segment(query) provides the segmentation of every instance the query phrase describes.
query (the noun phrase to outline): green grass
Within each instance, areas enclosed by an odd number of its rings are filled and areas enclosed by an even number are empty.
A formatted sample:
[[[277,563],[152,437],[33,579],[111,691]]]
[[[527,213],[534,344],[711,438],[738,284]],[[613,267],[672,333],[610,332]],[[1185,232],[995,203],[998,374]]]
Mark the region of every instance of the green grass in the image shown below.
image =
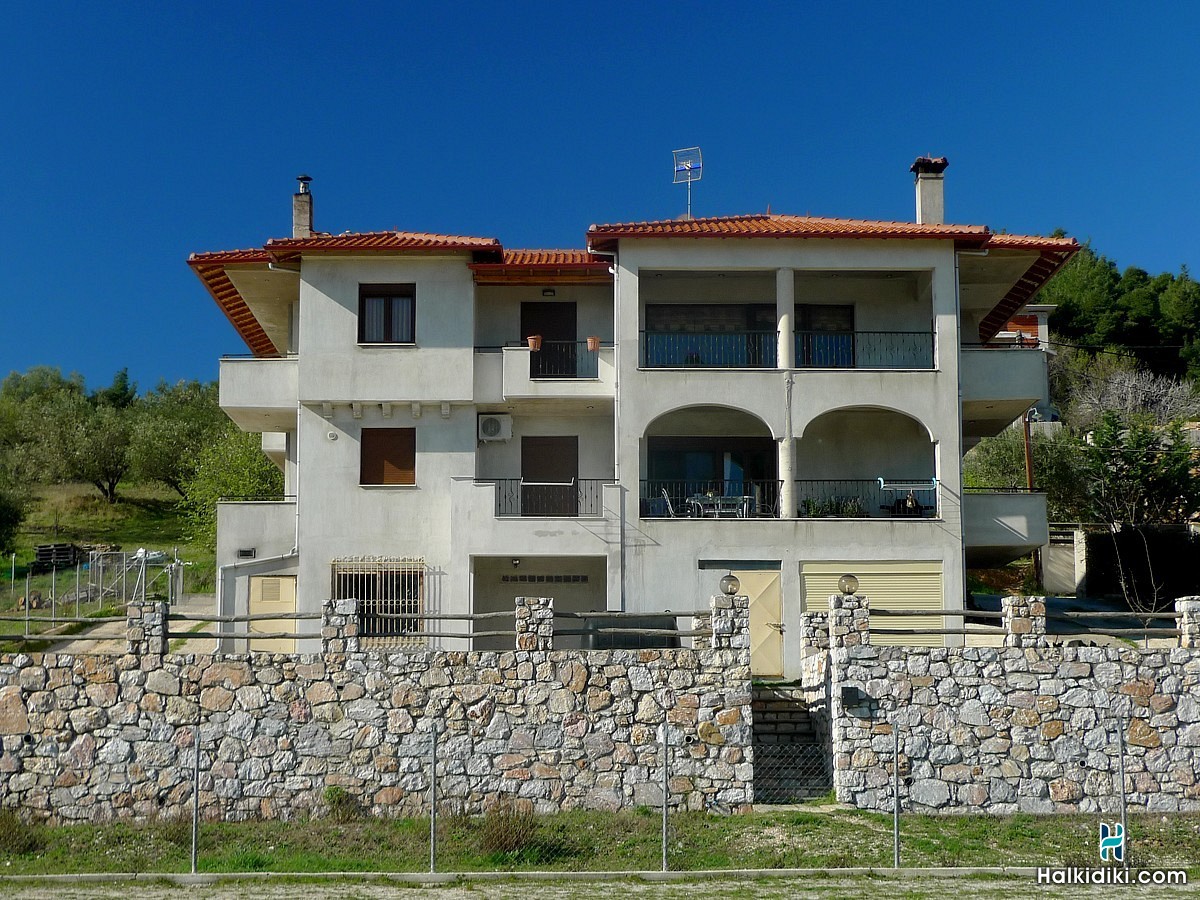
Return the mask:
[[[141,547],[173,553],[177,549],[181,558],[189,562],[185,577],[185,591],[211,591],[215,573],[214,553],[190,541],[187,524],[174,491],[155,485],[121,485],[119,503],[108,504],[92,486],[84,484],[34,486],[35,494],[25,521],[16,538],[16,564],[15,585],[10,582],[11,564],[0,567],[0,609],[14,609],[14,597],[24,596],[36,545],[51,543],[111,544],[131,553]],[[53,581],[49,572],[30,577],[29,586],[48,598]],[[75,570],[61,570],[56,577],[59,595],[75,588]]]
[[[438,868],[444,871],[548,869],[560,871],[653,870],[660,866],[660,821],[657,814],[571,811],[547,816],[470,817],[459,815],[439,816]],[[828,811],[792,810],[720,817],[697,813],[675,813],[670,817],[669,854],[672,869],[891,867],[892,860],[891,816],[839,809]],[[207,872],[424,871],[428,865],[429,820],[364,818],[339,821],[206,823],[201,832],[200,869]],[[902,862],[906,866],[1094,865],[1097,816],[926,816],[906,815],[902,822]],[[189,868],[190,824],[174,820],[138,826],[118,824],[40,828],[36,845],[22,852],[0,849],[0,873],[41,874],[72,872],[179,872]],[[1130,822],[1132,854],[1140,866],[1200,866],[1200,815],[1135,815]]]

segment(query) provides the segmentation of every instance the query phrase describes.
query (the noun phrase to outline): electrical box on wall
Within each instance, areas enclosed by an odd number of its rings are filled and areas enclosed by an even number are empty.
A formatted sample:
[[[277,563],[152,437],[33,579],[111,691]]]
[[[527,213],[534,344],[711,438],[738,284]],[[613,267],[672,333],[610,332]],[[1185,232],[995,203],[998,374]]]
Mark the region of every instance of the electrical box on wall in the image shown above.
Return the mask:
[[[478,417],[478,437],[480,441],[509,441],[512,437],[512,416],[502,414],[483,414]]]

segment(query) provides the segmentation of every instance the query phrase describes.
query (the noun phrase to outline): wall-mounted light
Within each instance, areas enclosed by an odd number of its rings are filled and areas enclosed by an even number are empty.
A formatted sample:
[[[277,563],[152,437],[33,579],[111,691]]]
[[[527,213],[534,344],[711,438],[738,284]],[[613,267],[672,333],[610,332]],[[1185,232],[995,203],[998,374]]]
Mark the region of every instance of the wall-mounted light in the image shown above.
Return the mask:
[[[518,568],[521,563],[521,558],[512,558],[511,561],[513,568]]]
[[[556,290],[552,288],[544,288],[542,291],[542,297],[556,297]]]
[[[838,587],[840,592],[844,595],[854,595],[857,591],[859,587],[859,580],[852,574],[847,574],[840,577],[838,581]]]
[[[719,582],[719,586],[721,591],[728,596],[732,596],[736,594],[740,588],[740,580],[731,573],[722,577]]]

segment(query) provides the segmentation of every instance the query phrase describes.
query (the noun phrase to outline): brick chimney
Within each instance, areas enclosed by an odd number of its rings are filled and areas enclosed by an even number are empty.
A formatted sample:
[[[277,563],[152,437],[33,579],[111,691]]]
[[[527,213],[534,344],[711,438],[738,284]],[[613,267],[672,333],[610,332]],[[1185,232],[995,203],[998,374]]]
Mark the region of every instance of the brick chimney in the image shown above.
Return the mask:
[[[948,165],[947,158],[918,157],[909,169],[916,175],[916,223],[921,224],[941,224],[945,223],[943,174]]]
[[[313,236],[313,201],[309,186],[312,179],[309,175],[302,174],[296,178],[299,184],[298,190],[293,197],[293,211],[292,234],[293,238],[307,238]]]

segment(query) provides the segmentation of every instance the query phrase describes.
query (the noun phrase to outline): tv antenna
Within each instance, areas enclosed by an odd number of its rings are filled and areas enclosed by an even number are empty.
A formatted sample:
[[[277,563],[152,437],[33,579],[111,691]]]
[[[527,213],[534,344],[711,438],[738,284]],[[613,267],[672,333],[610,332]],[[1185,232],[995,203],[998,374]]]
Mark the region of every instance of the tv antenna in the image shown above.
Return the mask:
[[[692,183],[701,179],[703,167],[701,151],[699,147],[694,147],[673,151],[674,165],[674,184],[685,183],[687,187],[687,210],[686,219],[692,219],[691,209]]]

